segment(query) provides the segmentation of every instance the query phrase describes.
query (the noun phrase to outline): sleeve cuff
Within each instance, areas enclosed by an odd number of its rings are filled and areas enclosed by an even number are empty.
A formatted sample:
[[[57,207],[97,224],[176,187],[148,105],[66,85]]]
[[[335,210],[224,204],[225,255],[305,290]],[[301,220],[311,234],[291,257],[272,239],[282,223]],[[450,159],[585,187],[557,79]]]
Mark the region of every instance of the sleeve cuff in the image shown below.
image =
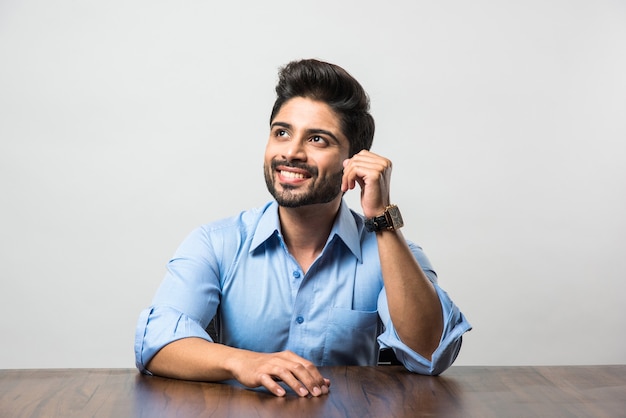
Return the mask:
[[[399,338],[388,314],[387,301],[383,291],[379,300],[379,312],[384,312],[386,317],[381,316],[386,330],[377,339],[381,348],[389,348],[393,349],[398,360],[411,372],[428,375],[438,375],[450,367],[455,360],[461,348],[463,334],[473,328],[458,308],[450,299],[445,291],[434,285],[441,302],[444,318],[444,328],[440,342],[430,361],[407,346]]]
[[[195,337],[204,339],[212,342],[212,340],[204,328],[197,322],[188,316],[170,307],[158,307],[153,306],[141,312],[136,329],[134,349],[135,349],[135,363],[138,370],[142,373],[152,375],[145,367],[158,351],[171,342],[185,338]]]

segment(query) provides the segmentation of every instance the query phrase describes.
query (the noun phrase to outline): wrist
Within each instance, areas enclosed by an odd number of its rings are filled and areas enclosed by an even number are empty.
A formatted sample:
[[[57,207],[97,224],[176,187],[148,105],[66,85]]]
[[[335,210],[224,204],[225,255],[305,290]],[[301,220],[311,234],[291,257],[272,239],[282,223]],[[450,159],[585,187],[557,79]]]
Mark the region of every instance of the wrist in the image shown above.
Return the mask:
[[[394,231],[402,227],[404,224],[399,208],[395,205],[386,206],[383,211],[377,215],[372,217],[366,217],[364,222],[366,230],[369,232]]]

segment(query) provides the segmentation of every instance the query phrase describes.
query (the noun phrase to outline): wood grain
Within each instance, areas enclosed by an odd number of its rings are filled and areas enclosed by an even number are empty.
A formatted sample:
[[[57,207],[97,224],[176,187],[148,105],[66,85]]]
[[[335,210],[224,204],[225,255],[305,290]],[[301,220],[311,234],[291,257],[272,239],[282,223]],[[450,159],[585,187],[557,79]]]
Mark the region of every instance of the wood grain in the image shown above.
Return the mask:
[[[191,382],[141,375],[129,369],[0,370],[0,417],[198,417],[202,416],[231,417],[412,417],[427,416],[464,417],[626,417],[626,365],[613,366],[531,367],[453,367],[439,377],[422,376],[410,373],[400,366],[359,367],[349,366],[322,368],[322,373],[331,379],[331,394],[317,398],[300,398],[290,392],[285,398],[277,398],[261,389],[249,390],[234,382],[214,383]]]

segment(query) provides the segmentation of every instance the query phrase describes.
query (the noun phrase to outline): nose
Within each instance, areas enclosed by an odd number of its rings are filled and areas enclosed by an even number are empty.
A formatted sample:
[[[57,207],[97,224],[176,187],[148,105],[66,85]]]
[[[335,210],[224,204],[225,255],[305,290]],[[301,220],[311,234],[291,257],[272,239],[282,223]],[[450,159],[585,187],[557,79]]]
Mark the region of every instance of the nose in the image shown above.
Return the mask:
[[[283,150],[283,156],[285,160],[290,161],[306,161],[306,154],[304,145],[302,140],[300,137],[294,136],[290,141],[286,142],[285,147]]]

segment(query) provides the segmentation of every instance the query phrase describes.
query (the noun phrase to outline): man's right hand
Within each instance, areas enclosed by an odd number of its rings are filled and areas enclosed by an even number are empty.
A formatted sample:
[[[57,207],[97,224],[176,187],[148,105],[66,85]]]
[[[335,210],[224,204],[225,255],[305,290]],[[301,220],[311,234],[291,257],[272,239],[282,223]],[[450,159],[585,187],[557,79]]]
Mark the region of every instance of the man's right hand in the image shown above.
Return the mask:
[[[259,353],[242,350],[228,360],[226,367],[231,370],[234,378],[247,387],[255,387],[262,386],[278,397],[286,394],[284,389],[277,381],[281,381],[301,397],[312,396],[320,396],[329,392],[330,381],[322,376],[314,364],[290,351],[286,351],[275,353]]]
[[[235,348],[197,338],[186,338],[172,342],[162,348],[152,359],[146,368],[156,375],[186,380],[207,381],[221,381],[234,378],[246,387],[254,388],[262,386],[277,396],[284,396],[287,391],[277,382],[281,381],[301,397],[325,395],[329,392],[330,381],[322,376],[314,364],[290,351],[274,353],[259,353]]]

